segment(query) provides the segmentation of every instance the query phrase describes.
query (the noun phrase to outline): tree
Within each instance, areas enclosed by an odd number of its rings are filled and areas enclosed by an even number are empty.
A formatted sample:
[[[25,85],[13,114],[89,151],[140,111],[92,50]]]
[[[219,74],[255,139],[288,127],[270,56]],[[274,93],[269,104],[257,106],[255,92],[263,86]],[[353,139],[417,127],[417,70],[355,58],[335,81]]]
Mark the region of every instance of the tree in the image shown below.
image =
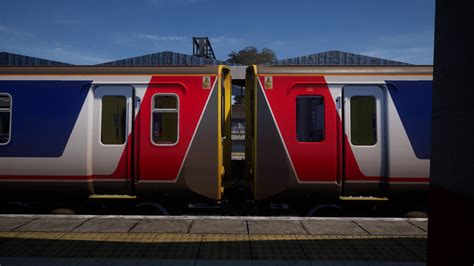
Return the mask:
[[[228,55],[228,62],[244,65],[263,64],[268,64],[273,63],[277,61],[277,57],[275,53],[271,49],[267,48],[262,48],[259,52],[256,47],[250,46],[237,52],[233,51]]]

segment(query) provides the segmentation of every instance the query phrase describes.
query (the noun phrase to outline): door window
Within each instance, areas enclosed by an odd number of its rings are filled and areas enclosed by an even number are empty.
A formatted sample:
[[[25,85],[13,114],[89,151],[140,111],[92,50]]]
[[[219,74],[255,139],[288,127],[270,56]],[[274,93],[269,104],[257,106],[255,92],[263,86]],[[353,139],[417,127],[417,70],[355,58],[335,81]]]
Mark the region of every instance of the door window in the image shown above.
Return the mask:
[[[104,144],[121,144],[125,143],[126,133],[126,98],[123,96],[103,96],[102,99],[101,132],[101,142]]]
[[[351,133],[351,143],[354,145],[375,145],[377,141],[376,102],[375,97],[371,96],[352,96],[350,99],[350,105],[351,127],[350,125]]]

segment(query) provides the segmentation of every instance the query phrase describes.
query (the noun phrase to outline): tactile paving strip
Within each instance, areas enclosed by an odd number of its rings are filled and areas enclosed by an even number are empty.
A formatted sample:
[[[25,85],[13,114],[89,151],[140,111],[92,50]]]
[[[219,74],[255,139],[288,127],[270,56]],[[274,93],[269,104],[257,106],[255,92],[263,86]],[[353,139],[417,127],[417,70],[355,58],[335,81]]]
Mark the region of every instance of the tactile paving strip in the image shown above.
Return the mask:
[[[149,233],[110,233],[106,239],[106,242],[122,242],[141,243],[152,243],[155,238],[157,234]]]

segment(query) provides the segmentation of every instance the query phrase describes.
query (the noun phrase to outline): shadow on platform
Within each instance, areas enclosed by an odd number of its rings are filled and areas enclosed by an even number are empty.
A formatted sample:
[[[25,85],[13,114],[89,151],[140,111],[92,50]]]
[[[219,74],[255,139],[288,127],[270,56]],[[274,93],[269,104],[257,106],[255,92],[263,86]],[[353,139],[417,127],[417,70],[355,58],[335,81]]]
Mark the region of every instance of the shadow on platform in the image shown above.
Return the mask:
[[[351,262],[353,266],[363,262],[383,262],[398,263],[403,262],[407,265],[423,265],[426,258],[426,237],[378,237],[328,236],[262,235],[211,235],[189,234],[111,233],[49,233],[27,232],[21,233],[11,232],[4,233],[0,239],[0,264],[4,265],[15,264],[79,264],[83,265],[96,264],[116,264],[121,262],[136,264],[168,264],[193,265],[197,263],[222,263],[262,265],[273,262],[269,264],[314,264],[318,262],[322,265],[329,262]]]

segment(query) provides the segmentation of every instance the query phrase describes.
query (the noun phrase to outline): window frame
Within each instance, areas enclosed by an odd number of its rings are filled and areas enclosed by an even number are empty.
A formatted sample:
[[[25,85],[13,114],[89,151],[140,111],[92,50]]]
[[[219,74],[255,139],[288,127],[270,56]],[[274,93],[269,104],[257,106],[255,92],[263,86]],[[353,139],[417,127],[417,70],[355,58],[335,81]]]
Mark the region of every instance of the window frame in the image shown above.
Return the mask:
[[[100,144],[103,146],[121,146],[126,145],[129,132],[128,125],[129,121],[128,120],[128,107],[128,99],[129,98],[124,95],[115,95],[109,94],[111,95],[106,94],[108,95],[102,95],[100,98],[100,121],[99,136]],[[121,97],[125,99],[125,127],[124,138],[124,142],[120,144],[107,144],[102,142],[102,138],[103,112],[103,98],[105,97]]]
[[[323,95],[319,94],[299,94],[295,96],[295,138],[297,143],[302,144],[308,144],[321,143],[325,142],[326,138],[326,117],[325,98]],[[300,141],[298,138],[298,120],[297,111],[296,111],[298,107],[298,97],[304,97],[302,98],[309,97],[318,97],[322,99],[323,111],[323,136],[321,140],[319,141]]]
[[[175,93],[154,93],[151,98],[150,121],[150,140],[152,144],[152,145],[157,146],[169,146],[167,147],[175,146],[179,143],[180,137],[180,102],[179,95]],[[177,135],[176,142],[172,143],[158,143],[154,142],[153,137],[153,114],[155,113],[176,113],[177,115]],[[169,108],[157,109],[153,106],[155,106],[155,98],[158,96],[172,96],[176,98],[176,104],[177,104],[176,108]],[[157,111],[160,110],[162,111]]]
[[[13,103],[13,98],[11,94],[9,93],[0,92],[0,96],[8,96],[10,99],[10,106],[9,111],[4,111],[1,109],[0,108],[0,112],[8,112],[10,113],[9,128],[9,136],[8,141],[4,143],[0,143],[0,146],[4,146],[9,144],[11,142],[12,136],[12,121]]]

